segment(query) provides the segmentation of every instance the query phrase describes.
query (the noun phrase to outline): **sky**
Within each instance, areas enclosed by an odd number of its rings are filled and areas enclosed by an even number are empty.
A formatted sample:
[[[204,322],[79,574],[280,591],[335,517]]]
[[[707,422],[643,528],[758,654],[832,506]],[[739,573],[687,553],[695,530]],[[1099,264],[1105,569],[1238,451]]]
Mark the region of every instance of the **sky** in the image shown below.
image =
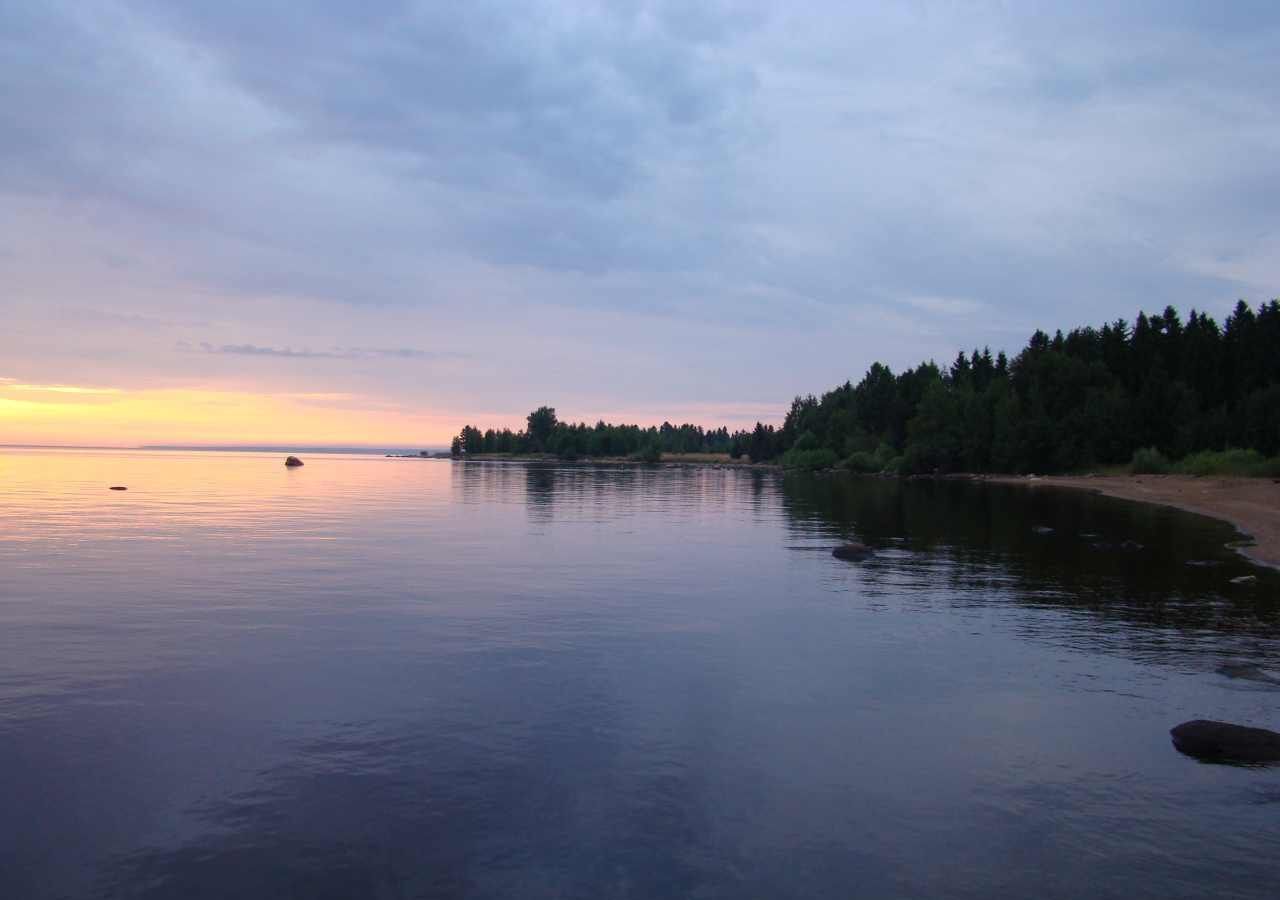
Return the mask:
[[[975,346],[1017,351],[1033,330],[1099,323],[1170,305],[1223,316],[1238,297],[1257,303],[1280,293],[1280,4],[1264,2],[986,3],[486,2],[0,0],[0,443],[249,443],[441,445],[464,424],[519,427],[530,408],[549,403],[566,419],[739,425],[780,420],[792,398],[859,378],[876,359],[899,368]]]

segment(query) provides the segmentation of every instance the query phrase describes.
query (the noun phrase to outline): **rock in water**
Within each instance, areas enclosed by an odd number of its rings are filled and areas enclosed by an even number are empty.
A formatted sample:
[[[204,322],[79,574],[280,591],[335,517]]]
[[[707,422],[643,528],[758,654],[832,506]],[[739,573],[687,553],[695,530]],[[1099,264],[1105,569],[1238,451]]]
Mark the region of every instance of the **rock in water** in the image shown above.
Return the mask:
[[[300,467],[305,464],[298,458],[294,456],[288,456],[285,461],[285,467]]]
[[[1185,754],[1205,761],[1216,762],[1261,764],[1280,762],[1280,733],[1267,730],[1208,720],[1192,720],[1171,729],[1172,740],[1176,749]]]
[[[842,560],[855,561],[865,559],[873,555],[872,549],[866,545],[856,542],[851,542],[839,546],[833,549],[832,554],[835,557]]]
[[[1214,670],[1218,673],[1232,679],[1241,679],[1258,682],[1274,684],[1280,684],[1280,679],[1272,675],[1257,663],[1238,661],[1225,661]]]

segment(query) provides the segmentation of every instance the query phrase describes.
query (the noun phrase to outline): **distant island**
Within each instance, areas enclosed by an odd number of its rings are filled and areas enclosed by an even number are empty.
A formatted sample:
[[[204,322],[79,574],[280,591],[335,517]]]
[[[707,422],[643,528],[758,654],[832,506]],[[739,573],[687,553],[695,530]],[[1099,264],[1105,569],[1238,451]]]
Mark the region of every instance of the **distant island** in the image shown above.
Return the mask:
[[[874,363],[856,386],[848,381],[820,396],[796,397],[780,428],[757,422],[752,430],[707,429],[693,424],[650,426],[560,422],[553,407],[543,406],[529,414],[525,430],[463,428],[450,447],[454,458],[551,456],[564,459],[622,458],[651,463],[676,455],[765,463],[810,470],[841,468],[856,472],[905,475],[936,473],[1058,473],[1128,465],[1132,471],[1280,476],[1280,300],[1253,307],[1241,300],[1220,327],[1209,315],[1192,310],[1185,323],[1172,306],[1153,316],[1140,311],[1132,326],[1125,320],[1048,335],[1038,329],[1013,360],[985,349],[959,353],[948,367],[930,361],[895,375],[886,364]]]

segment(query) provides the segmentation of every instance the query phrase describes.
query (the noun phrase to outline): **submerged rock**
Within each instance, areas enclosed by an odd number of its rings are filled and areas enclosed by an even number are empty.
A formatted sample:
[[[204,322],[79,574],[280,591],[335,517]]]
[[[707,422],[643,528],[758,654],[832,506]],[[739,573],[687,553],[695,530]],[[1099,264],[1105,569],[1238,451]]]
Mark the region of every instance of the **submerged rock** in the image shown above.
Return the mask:
[[[853,561],[863,560],[873,555],[873,550],[869,547],[863,544],[856,542],[849,542],[833,549],[832,554],[836,558],[844,560]]]
[[[1208,720],[1194,720],[1177,725],[1170,732],[1174,746],[1178,751],[1201,760],[1215,762],[1260,764],[1280,762],[1280,734],[1266,729],[1256,728]]]
[[[1217,673],[1233,679],[1242,679],[1256,682],[1272,684],[1280,684],[1280,679],[1270,673],[1257,663],[1241,661],[1229,661],[1220,664],[1215,670]]]
[[[285,461],[285,467],[300,467],[305,464],[298,458],[294,456],[288,456]]]

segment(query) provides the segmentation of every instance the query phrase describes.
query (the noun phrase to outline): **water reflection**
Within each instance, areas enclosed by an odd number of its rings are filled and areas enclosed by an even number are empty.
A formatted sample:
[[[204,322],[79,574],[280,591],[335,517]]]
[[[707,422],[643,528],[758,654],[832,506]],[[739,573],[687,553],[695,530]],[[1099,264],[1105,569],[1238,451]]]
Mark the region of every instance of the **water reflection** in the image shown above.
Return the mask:
[[[532,521],[550,522],[553,517],[557,476],[557,470],[551,466],[531,465],[524,467],[525,479],[525,505],[529,516]]]
[[[879,479],[790,476],[783,480],[781,494],[793,535],[837,540],[852,536],[887,553],[887,559],[868,567],[892,569],[922,583],[947,586],[957,595],[979,603],[1008,596],[1026,605],[1058,607],[1128,624],[1182,630],[1188,642],[1225,635],[1274,635],[1280,618],[1280,577],[1257,568],[1224,546],[1237,534],[1226,524],[1166,508],[1106,498],[1070,490],[1030,490],[1017,486],[945,480],[900,481]],[[1246,573],[1260,576],[1256,590],[1230,585],[1230,578]]]
[[[1280,643],[1273,577],[1242,595],[1226,585],[1246,564],[1220,548],[1230,531],[1209,521],[1101,498],[957,483],[795,478],[757,471],[320,459],[287,473],[278,459],[244,454],[0,456],[0,831],[0,895],[19,897],[775,897],[1270,896],[1280,775],[1197,767],[1169,748],[1169,725],[1198,716],[1264,724],[1274,715]],[[852,566],[829,557],[833,542],[849,536],[879,548],[873,561]]]

